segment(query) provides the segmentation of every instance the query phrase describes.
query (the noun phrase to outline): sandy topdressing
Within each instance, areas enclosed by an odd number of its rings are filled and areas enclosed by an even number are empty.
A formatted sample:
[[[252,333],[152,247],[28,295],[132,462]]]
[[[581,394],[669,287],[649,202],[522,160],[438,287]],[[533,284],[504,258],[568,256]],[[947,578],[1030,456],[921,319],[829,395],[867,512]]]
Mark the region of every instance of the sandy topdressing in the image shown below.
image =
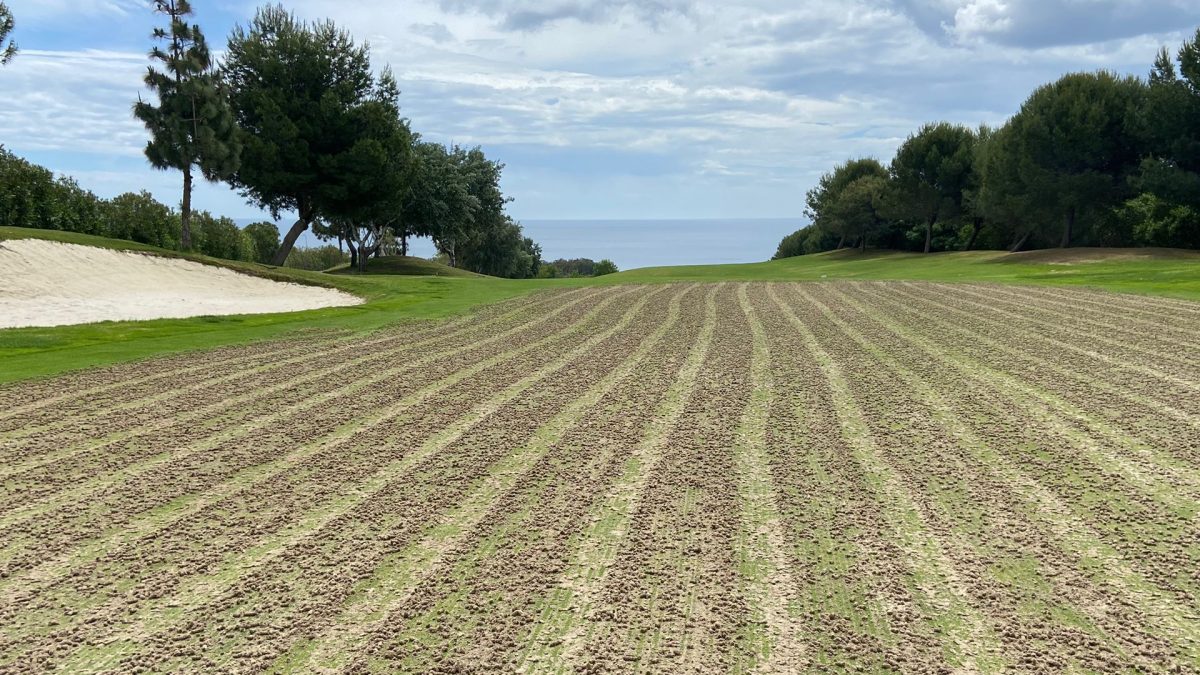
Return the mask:
[[[181,259],[32,239],[0,241],[0,328],[78,324],[112,320],[140,320],[202,316],[285,312],[361,304],[361,299],[341,291],[270,280]]]

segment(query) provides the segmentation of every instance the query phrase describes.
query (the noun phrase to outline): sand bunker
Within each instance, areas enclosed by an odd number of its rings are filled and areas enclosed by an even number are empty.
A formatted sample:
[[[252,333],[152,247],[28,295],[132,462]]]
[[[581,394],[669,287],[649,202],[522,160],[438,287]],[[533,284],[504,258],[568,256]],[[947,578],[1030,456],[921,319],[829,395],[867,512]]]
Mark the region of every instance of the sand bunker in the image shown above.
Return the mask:
[[[336,290],[275,281],[181,259],[31,239],[0,241],[0,328],[78,324],[110,320],[128,320],[284,312],[360,304],[362,299]]]

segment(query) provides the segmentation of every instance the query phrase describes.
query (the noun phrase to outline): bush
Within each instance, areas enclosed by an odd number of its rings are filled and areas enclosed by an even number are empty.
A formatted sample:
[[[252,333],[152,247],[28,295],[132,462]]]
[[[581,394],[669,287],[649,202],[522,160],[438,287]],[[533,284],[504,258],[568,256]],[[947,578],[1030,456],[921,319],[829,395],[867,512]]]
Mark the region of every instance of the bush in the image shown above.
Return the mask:
[[[618,272],[618,268],[611,260],[603,259],[595,264],[593,268],[593,276],[602,276]]]
[[[137,193],[124,193],[107,202],[104,208],[104,227],[98,234],[114,238],[130,240],[166,248],[177,248],[180,237],[180,224],[178,216],[171,208],[155,200],[149,192],[144,191]]]
[[[284,265],[286,267],[314,271],[322,271],[343,264],[349,264],[349,256],[338,248],[331,245],[307,248],[296,247],[292,249]]]
[[[1137,246],[1154,246],[1200,248],[1200,212],[1190,207],[1162,199],[1150,193],[1144,193],[1120,205],[1114,210],[1115,220],[1114,227],[1120,236],[1127,237]]]
[[[269,264],[280,247],[280,237],[278,227],[273,223],[264,221],[250,224],[243,229],[243,233],[251,240],[254,253],[253,261]]]
[[[253,244],[246,238],[233,220],[225,217],[216,217],[205,211],[193,212],[192,223],[192,245],[197,252],[213,257],[234,260],[253,260],[253,250],[247,251],[247,247],[253,249]]]

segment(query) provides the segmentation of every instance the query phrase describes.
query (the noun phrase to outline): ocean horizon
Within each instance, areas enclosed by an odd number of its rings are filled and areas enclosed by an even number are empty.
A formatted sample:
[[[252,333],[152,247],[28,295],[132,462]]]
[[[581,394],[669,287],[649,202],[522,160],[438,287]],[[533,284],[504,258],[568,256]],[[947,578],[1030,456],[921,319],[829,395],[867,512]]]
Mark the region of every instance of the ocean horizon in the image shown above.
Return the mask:
[[[719,219],[533,219],[520,221],[526,234],[541,245],[544,260],[580,258],[611,259],[622,270],[645,267],[756,262],[767,260],[774,254],[781,238],[808,223],[804,218],[725,218]],[[417,239],[410,242],[411,255],[430,257],[436,253],[429,239]],[[297,243],[302,246],[317,246],[323,243],[307,231]],[[236,221],[243,226],[258,219],[241,218]],[[279,223],[282,232],[289,224]]]

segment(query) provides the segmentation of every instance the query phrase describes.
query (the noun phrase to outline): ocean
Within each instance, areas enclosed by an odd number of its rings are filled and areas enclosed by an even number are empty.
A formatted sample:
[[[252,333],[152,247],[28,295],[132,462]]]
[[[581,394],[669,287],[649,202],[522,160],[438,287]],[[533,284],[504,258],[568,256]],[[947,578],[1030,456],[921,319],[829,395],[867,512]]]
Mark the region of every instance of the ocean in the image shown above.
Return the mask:
[[[572,258],[611,259],[622,270],[654,266],[755,262],[769,259],[774,253],[781,238],[801,227],[807,222],[801,218],[785,219],[612,220],[521,220],[526,234],[541,245],[544,259]],[[410,242],[412,255],[430,257],[436,252],[428,239]],[[314,236],[306,232],[297,244],[304,246],[320,245]],[[239,219],[239,224],[246,225],[250,220]]]

